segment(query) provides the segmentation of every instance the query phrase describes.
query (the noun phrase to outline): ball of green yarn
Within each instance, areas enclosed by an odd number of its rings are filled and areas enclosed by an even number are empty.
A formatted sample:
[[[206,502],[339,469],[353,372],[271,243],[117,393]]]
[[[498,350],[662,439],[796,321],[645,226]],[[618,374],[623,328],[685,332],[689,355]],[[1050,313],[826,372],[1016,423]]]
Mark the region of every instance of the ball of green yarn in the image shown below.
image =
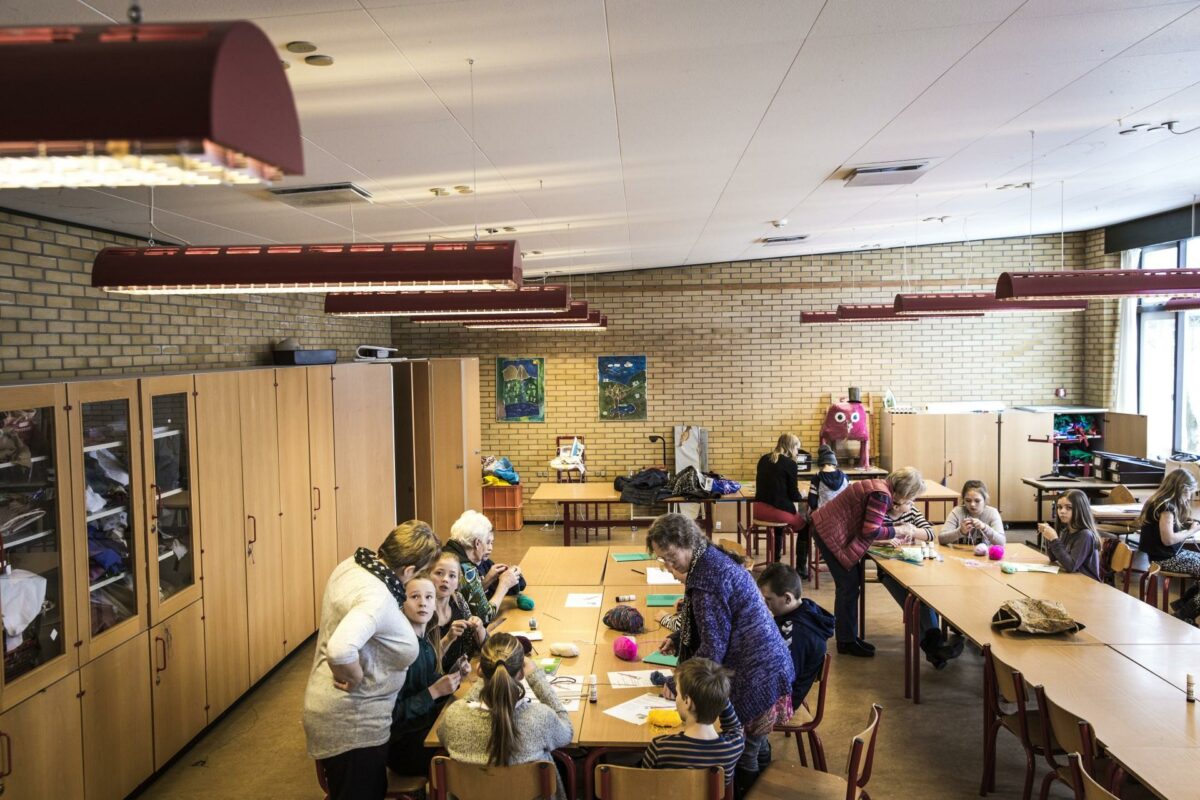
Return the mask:
[[[517,607],[521,610],[528,611],[534,609],[535,605],[534,600],[526,594],[519,594],[517,597]]]

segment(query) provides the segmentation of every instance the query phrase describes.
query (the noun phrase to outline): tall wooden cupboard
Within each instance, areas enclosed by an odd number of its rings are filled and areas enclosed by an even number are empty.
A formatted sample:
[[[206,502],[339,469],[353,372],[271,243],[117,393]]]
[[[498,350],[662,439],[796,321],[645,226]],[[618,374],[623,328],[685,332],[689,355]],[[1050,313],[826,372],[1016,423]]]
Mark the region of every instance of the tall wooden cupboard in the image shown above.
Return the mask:
[[[395,391],[397,487],[397,516],[401,519],[418,518],[429,522],[441,537],[447,537],[452,524],[465,509],[482,509],[482,485],[480,469],[481,431],[479,384],[479,360],[475,358],[440,358],[394,364]]]
[[[333,365],[333,384],[335,495],[337,522],[337,561],[350,557],[359,546],[375,550],[396,524],[396,488],[393,421],[392,371],[387,365],[351,363]]]

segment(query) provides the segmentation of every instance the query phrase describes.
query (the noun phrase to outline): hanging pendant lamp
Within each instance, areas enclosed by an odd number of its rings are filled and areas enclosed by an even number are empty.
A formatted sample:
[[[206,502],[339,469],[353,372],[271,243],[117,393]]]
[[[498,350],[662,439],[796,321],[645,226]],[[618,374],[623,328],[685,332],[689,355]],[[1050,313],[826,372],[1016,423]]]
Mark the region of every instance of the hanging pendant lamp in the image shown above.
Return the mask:
[[[990,292],[948,292],[946,293],[896,294],[893,306],[896,313],[905,316],[971,315],[984,312],[1067,312],[1086,311],[1087,300],[1054,300],[1000,301]]]
[[[329,293],[325,299],[325,314],[345,316],[400,316],[444,319],[451,322],[468,317],[494,317],[498,315],[541,316],[554,312],[565,313],[570,305],[570,290],[564,285],[525,286],[515,291],[480,292],[472,291],[372,293]]]
[[[1164,305],[1164,310],[1170,312],[1178,312],[1196,310],[1200,310],[1200,297],[1195,297],[1191,298],[1173,298],[1167,301]]]
[[[1200,269],[1171,269],[1151,270],[1129,269],[1125,270],[1081,270],[1057,272],[1005,272],[1000,275],[996,285],[995,296],[1000,301],[1041,299],[1082,299],[1107,297],[1200,296]]]
[[[912,318],[898,315],[892,305],[882,304],[838,304],[836,314],[839,321],[852,322],[900,322],[907,321]]]
[[[280,245],[263,246],[106,248],[97,255],[92,270],[92,286],[112,292],[135,294],[222,294],[320,292],[343,289],[393,292],[472,291],[516,290],[523,284],[520,250],[515,241],[463,242],[440,242]]]
[[[580,323],[588,320],[589,311],[588,302],[572,300],[566,310],[525,314],[506,314],[484,313],[450,316],[409,316],[408,321],[415,324],[462,325],[468,323],[493,323],[516,322],[524,323],[545,322],[552,324],[559,324],[567,321]]]
[[[204,23],[26,27],[0,29],[0,94],[7,109],[0,116],[0,188],[25,188],[256,183],[304,172],[299,124],[292,93],[275,47],[259,27],[246,21]]]
[[[607,317],[598,311],[593,311],[588,313],[586,321],[572,320],[566,320],[555,322],[549,320],[527,321],[511,320],[501,321],[467,322],[462,325],[466,328],[484,330],[536,331],[602,331],[607,329]]]

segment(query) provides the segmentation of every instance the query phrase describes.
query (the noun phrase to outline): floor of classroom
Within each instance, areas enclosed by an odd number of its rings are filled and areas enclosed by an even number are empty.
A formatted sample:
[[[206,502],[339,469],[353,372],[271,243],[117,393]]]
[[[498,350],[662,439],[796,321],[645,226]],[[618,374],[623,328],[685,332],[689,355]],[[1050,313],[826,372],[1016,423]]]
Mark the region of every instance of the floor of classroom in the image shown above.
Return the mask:
[[[879,702],[884,709],[869,790],[875,800],[958,798],[978,796],[982,763],[982,658],[971,647],[939,673],[923,661],[922,705],[914,705],[903,697],[903,637],[899,608],[878,582],[867,583],[867,638],[878,647],[873,660],[833,654],[825,718],[820,728],[830,771],[844,770],[851,737],[865,726],[871,702]],[[315,637],[300,647],[140,792],[142,798],[181,800],[260,798],[322,799],[312,761],[307,757],[301,720],[304,690],[311,663]],[[1004,800],[1020,797],[1025,758],[1014,737],[1001,730],[999,737],[996,790],[988,796]],[[561,529],[528,524],[522,531],[496,534],[495,561],[517,563],[531,545],[561,545]],[[819,591],[806,582],[805,594],[831,610],[833,605],[833,581],[823,574]],[[645,526],[614,528],[611,543],[624,545],[644,543]],[[794,741],[775,733],[771,737],[775,758],[797,761]],[[1073,796],[1062,783],[1056,783],[1050,797],[1067,798]],[[1025,540],[1032,532],[1010,533],[1010,540]],[[1045,763],[1038,762],[1037,781],[1046,773]],[[610,544],[609,540],[592,538],[592,546]]]

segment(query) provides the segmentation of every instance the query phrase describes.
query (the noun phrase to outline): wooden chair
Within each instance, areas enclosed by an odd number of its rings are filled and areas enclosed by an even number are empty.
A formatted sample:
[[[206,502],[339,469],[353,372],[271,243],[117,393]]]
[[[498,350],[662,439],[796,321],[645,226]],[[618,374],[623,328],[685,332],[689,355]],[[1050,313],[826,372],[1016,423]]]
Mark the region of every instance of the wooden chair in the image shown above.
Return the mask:
[[[1185,594],[1188,580],[1195,580],[1195,576],[1187,573],[1174,572],[1161,569],[1161,565],[1152,562],[1151,569],[1143,577],[1142,584],[1145,588],[1142,599],[1170,614],[1169,604],[1171,583],[1173,579],[1178,581],[1181,598]],[[1161,607],[1159,603],[1159,588],[1161,584]]]
[[[1099,770],[1111,772],[1112,763],[1102,757],[1102,753],[1095,739],[1091,725],[1049,699],[1041,685],[1034,688],[1040,713],[1043,741],[1050,742],[1051,746],[1044,749],[1043,754],[1050,770],[1043,780],[1040,793],[1040,800],[1048,799],[1050,787],[1055,780],[1060,781],[1077,790],[1070,765],[1057,760],[1054,754],[1078,753],[1082,760],[1082,765],[1087,774],[1096,775]]]
[[[586,465],[587,454],[586,450],[585,436],[567,435],[556,436],[555,457],[557,457],[564,445],[571,444],[576,440],[585,445],[585,449],[580,456],[581,461]],[[573,470],[557,470],[556,482],[561,483],[565,483],[586,482],[586,472],[581,472]]]
[[[822,742],[817,731],[823,717],[828,677],[832,657],[827,651],[816,683],[817,697],[813,708],[809,714],[810,718],[806,722],[793,723],[792,719],[785,723],[779,723],[774,726],[774,732],[783,732],[786,736],[795,735],[799,761],[802,766],[808,765],[802,739],[802,734],[807,736],[814,768],[823,772],[828,771]],[[796,710],[797,716],[807,710],[807,700],[802,708]]]
[[[601,764],[594,769],[599,800],[673,800],[677,798],[691,798],[695,800],[721,800],[728,795],[722,767],[711,767],[704,769],[647,769]],[[727,790],[732,793],[732,785]]]
[[[764,566],[777,560],[781,561],[783,552],[789,553],[789,564],[795,568],[795,531],[785,523],[756,519],[752,519],[751,525],[745,532],[747,550],[758,554],[760,540],[765,540],[766,557],[764,561],[754,566]],[[777,542],[781,542],[780,553],[780,559],[775,556]]]
[[[494,766],[465,764],[444,756],[434,756],[432,769],[433,797],[437,800],[448,800],[452,796],[460,800],[494,800],[501,796],[515,800],[553,800],[556,793],[557,775],[553,761],[539,761],[502,767]]]
[[[997,734],[1002,727],[1016,736],[1025,752],[1026,762],[1022,799],[1030,800],[1035,772],[1035,755],[1045,753],[1044,736],[1037,708],[1030,705],[1029,693],[1021,673],[1008,666],[993,655],[990,644],[983,646],[984,670],[984,766],[980,789],[981,797],[995,789],[996,753]]]
[[[426,791],[426,778],[417,776],[413,777],[398,775],[387,769],[388,785],[384,796],[385,800],[416,800]],[[329,789],[325,772],[322,764],[318,759],[315,763],[319,786],[325,794],[325,800],[329,800]]]
[[[848,756],[847,773],[845,777],[779,760],[772,762],[754,784],[747,796],[747,800],[849,800],[870,800],[865,788],[870,777],[882,706],[873,703],[867,728],[853,738]]]
[[[1113,583],[1128,594],[1130,586],[1132,574],[1141,570],[1133,570],[1135,551],[1122,541],[1118,541],[1113,547],[1110,562],[1110,568],[1113,578]],[[1156,576],[1160,570],[1160,565],[1151,563],[1146,571],[1141,573],[1138,591],[1140,599],[1157,606],[1157,600],[1147,600],[1148,591],[1156,590],[1157,584]]]
[[[1110,792],[1101,784],[1094,779],[1083,769],[1081,756],[1077,753],[1072,753],[1067,756],[1072,776],[1075,800],[1118,800],[1118,796]]]

